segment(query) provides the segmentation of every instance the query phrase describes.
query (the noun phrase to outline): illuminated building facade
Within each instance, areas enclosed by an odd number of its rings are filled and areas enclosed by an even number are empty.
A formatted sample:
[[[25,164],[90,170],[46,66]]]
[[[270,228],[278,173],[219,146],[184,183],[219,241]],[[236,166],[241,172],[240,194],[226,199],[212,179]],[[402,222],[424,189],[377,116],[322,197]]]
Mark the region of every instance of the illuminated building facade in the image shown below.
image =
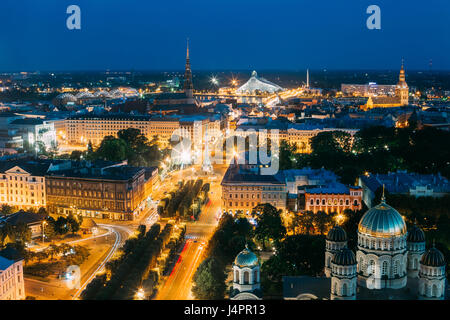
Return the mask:
[[[231,164],[224,176],[221,184],[222,188],[222,208],[224,212],[235,213],[251,214],[252,209],[259,204],[268,203],[279,209],[286,210],[286,202],[287,192],[285,183],[279,180],[273,175],[260,175],[261,164],[249,165],[251,164],[236,164],[236,158],[235,162]]]
[[[173,133],[176,129],[180,128],[180,124],[177,119],[155,118],[148,116],[114,115],[104,115],[102,116],[77,116],[66,119],[67,142],[76,145],[86,145],[91,141],[94,146],[99,145],[105,136],[117,136],[117,131],[132,128],[137,129],[151,141],[156,134],[162,144],[167,144]]]
[[[1,162],[0,177],[0,202],[23,209],[45,207],[46,203],[45,175],[50,166],[50,162],[39,160],[27,160],[23,161],[7,161]]]
[[[0,255],[0,300],[25,300],[25,292],[23,272],[23,259],[8,259]]]
[[[419,299],[430,300],[441,300],[450,298],[445,294],[448,290],[445,270],[446,262],[443,254],[433,246],[425,251],[425,237],[423,231],[415,225],[409,231],[401,215],[392,207],[387,204],[383,196],[380,204],[368,210],[362,217],[359,223],[357,232],[358,242],[356,254],[347,247],[347,236],[343,229],[337,226],[331,229],[326,237],[325,258],[325,271],[326,277],[311,277],[307,276],[283,277],[283,295],[285,299],[360,300],[415,300]]]
[[[66,215],[71,213],[80,215],[85,217],[111,219],[112,220],[133,220],[146,208],[146,177],[144,168],[124,166],[112,166],[103,168],[93,167],[87,167],[58,171],[53,172],[46,176],[46,181],[48,208],[49,213]]]
[[[380,85],[372,82],[368,84],[361,85],[357,84],[341,84],[341,91],[346,94],[357,96],[368,97],[367,101],[362,107],[365,111],[373,108],[388,107],[397,107],[409,105],[409,88],[406,81],[404,66],[403,61],[402,64],[399,75],[399,82],[395,85]]]
[[[347,209],[354,210],[362,210],[362,189],[359,187],[349,187],[339,183],[335,183],[324,187],[318,187],[305,190],[305,210],[314,212],[323,211],[329,213],[333,212],[340,213]]]
[[[150,139],[152,138],[149,124],[150,116],[133,116],[124,114],[122,115],[105,115],[101,116],[89,115],[83,115],[71,117],[66,120],[67,141],[71,144],[76,145],[86,145],[90,142],[94,145],[99,145],[105,136],[116,136],[118,131],[121,130],[130,128],[139,129],[143,135]]]
[[[243,121],[239,121],[234,132],[235,136],[246,137],[254,133],[259,138],[262,133],[267,138],[273,141],[285,141],[291,144],[295,144],[297,147],[297,151],[301,153],[311,153],[311,139],[322,132],[339,131],[348,133],[353,137],[358,131],[358,129],[336,128],[325,128],[320,126],[301,124],[295,124],[288,121],[273,120],[268,122],[257,123],[258,119],[246,119]]]

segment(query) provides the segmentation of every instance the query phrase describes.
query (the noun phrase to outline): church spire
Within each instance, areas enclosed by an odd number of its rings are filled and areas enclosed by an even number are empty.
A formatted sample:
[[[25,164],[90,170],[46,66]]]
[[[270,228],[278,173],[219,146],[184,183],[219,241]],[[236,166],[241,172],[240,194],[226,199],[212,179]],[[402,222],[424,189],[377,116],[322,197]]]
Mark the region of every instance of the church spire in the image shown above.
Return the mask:
[[[406,82],[405,79],[404,61],[404,58],[402,58],[402,62],[399,76],[399,85],[402,84],[404,84]]]
[[[189,49],[189,37],[187,41],[186,62],[185,67],[184,86],[183,87],[185,92],[187,96],[191,97],[193,96],[193,92],[192,73],[190,64]]]
[[[187,49],[186,60],[189,61],[189,38],[187,38]]]
[[[400,104],[403,105],[408,105],[409,101],[409,90],[408,86],[406,82],[405,72],[404,65],[404,60],[402,57],[402,63],[399,75],[399,81],[397,85],[396,92],[396,96],[400,98]]]

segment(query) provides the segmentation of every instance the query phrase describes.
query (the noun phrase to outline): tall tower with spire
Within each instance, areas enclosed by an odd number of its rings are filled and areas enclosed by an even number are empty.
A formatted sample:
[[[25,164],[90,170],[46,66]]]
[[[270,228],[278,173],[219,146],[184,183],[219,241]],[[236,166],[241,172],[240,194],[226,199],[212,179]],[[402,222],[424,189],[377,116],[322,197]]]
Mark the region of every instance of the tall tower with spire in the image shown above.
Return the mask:
[[[309,69],[307,69],[306,85],[306,88],[310,89],[308,88],[310,87],[309,80]]]
[[[405,79],[404,61],[402,58],[402,63],[400,72],[399,77],[399,81],[396,88],[396,94],[400,99],[401,106],[402,105],[408,105],[409,101],[408,102],[409,93],[409,89]]]
[[[187,39],[187,50],[186,59],[185,70],[184,81],[184,85],[183,87],[187,97],[189,98],[193,98],[193,92],[192,73],[190,64],[189,49],[189,39]]]

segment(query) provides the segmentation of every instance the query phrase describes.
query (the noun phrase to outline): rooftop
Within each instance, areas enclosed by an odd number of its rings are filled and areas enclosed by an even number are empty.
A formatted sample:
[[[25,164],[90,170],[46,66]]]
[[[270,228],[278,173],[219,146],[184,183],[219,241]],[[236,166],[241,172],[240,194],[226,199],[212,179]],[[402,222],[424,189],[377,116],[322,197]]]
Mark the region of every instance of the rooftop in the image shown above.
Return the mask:
[[[3,271],[7,269],[12,265],[16,262],[15,261],[7,259],[1,256],[0,257],[0,271]]]
[[[438,174],[427,174],[409,173],[405,171],[398,171],[396,172],[391,172],[387,174],[371,174],[368,176],[364,175],[360,177],[361,181],[371,190],[374,192],[384,184],[386,189],[390,193],[409,193],[411,189],[421,186],[425,187],[436,192],[450,193],[450,183],[448,179]]]
[[[144,169],[140,167],[122,166],[118,166],[114,167],[105,168],[95,167],[83,167],[57,171],[49,172],[46,177],[63,178],[72,178],[95,179],[109,180],[120,181],[127,181],[142,173],[145,173]]]
[[[5,217],[4,221],[11,225],[17,225],[23,223],[28,225],[33,224],[40,223],[45,220],[46,216],[46,215],[36,213],[32,213],[21,210],[17,212],[6,217]]]

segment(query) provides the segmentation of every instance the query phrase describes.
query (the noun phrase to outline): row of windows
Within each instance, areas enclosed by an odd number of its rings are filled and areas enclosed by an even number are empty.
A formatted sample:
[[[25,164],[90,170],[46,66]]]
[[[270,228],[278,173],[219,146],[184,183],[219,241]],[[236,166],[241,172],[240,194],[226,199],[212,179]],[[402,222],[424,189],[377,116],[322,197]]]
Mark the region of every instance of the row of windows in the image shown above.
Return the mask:
[[[23,188],[24,187],[22,183],[21,182],[20,187],[19,186],[19,184],[17,183],[13,184],[11,183],[9,184],[10,188],[21,188]],[[34,190],[34,185],[25,185],[26,188],[28,186],[30,190]],[[1,183],[0,182],[0,187],[6,187],[9,185]],[[36,189],[39,190],[39,185],[38,186],[37,184]]]
[[[358,240],[358,245],[363,246],[370,249],[381,250],[389,250],[392,248],[395,250],[404,248],[406,245],[406,241],[405,239],[397,240],[389,240],[385,241],[379,240],[378,241],[372,240],[368,240],[370,239],[360,237]]]
[[[240,202],[240,206],[243,207],[250,207],[252,208],[256,206],[259,202]],[[269,204],[271,204],[276,207],[277,206],[277,202],[272,202]],[[233,202],[229,202],[229,207],[233,207]],[[237,207],[239,206],[239,202],[235,202],[235,207]],[[269,203],[268,201],[267,203]]]
[[[21,181],[25,181],[36,182],[40,179],[40,182],[43,182],[43,178],[30,177],[30,180],[28,180],[28,177],[22,177],[14,176],[14,178],[13,180],[13,176],[9,176],[9,180]],[[7,176],[5,175],[3,175],[3,179],[7,179]],[[3,184],[0,185],[3,186]]]
[[[262,196],[263,199],[278,199],[276,198],[282,199],[284,198],[283,194],[278,194],[280,195],[274,194],[267,194],[267,198],[265,193]],[[249,199],[250,197],[250,195],[247,193],[244,198],[244,196],[245,195],[241,193],[240,196],[241,199],[245,199],[243,198]],[[239,194],[234,194],[234,198],[236,199],[239,198]],[[256,194],[256,199],[259,199],[260,197],[260,193]],[[253,199],[255,198],[255,194],[251,194],[251,197]],[[229,197],[230,198],[232,199],[233,198],[233,194],[230,194]]]
[[[314,205],[314,201],[315,203],[315,205],[338,205],[338,202],[340,206],[344,205],[344,203],[343,199],[339,200],[339,202],[338,199],[331,200],[333,199],[328,199],[328,201],[325,199],[319,200],[321,199],[310,199],[310,205]],[[350,200],[348,199],[345,200],[345,205],[347,206],[350,204]],[[353,203],[354,206],[358,206],[359,204],[357,200],[354,200]]]
[[[441,286],[436,284],[434,284],[431,286],[430,286],[426,283],[425,282],[423,286],[421,289],[421,294],[425,296],[438,297],[442,296],[443,290],[441,290]]]
[[[259,280],[258,274],[258,270],[254,270],[253,273],[253,278],[251,282],[250,280],[250,272],[248,271],[243,271],[243,278],[241,282],[239,271],[237,269],[235,272],[234,282],[238,284],[253,284],[258,282]]]
[[[284,187],[266,187],[252,186],[240,187],[236,187],[230,186],[232,187],[224,187],[224,190],[239,191],[249,191],[264,190],[283,191],[284,189]]]
[[[333,291],[334,295],[346,296],[350,296],[354,294],[355,294],[356,288],[356,287],[351,285],[347,285],[347,283],[343,283],[340,289],[340,292],[338,292],[337,283],[336,281],[333,286]]]
[[[103,188],[105,192],[109,192],[114,189],[114,185],[103,184],[101,183],[82,184],[79,182],[74,182],[53,180],[49,180],[48,179],[47,184],[48,187],[53,186],[64,187],[64,186],[68,187],[72,187],[74,189],[89,190],[96,191],[94,190],[102,191]]]
[[[429,275],[436,276],[441,276],[445,274],[443,268],[436,268],[422,267],[423,274],[424,273],[425,273]]]
[[[28,202],[32,204],[35,204],[35,199],[23,198],[15,197],[11,197],[10,196],[9,201],[19,203],[26,203]],[[3,197],[1,197],[1,199],[3,202],[5,198]],[[44,204],[44,202],[46,200],[42,200]],[[8,199],[7,197],[6,199]]]
[[[49,187],[48,192],[49,195],[53,194],[58,195],[69,195],[90,197],[103,198],[107,198],[114,199],[116,195],[112,192],[87,191],[77,190],[73,189],[72,191],[67,189],[50,188]],[[116,196],[117,199],[124,199],[124,193],[117,193]],[[129,199],[131,194],[127,193],[128,199]]]
[[[4,192],[4,190],[0,190],[0,194],[10,194],[10,195],[14,194],[14,192],[9,192],[11,193]],[[20,192],[20,196],[21,195],[24,196],[22,195],[28,196],[28,192],[26,191],[25,190],[25,194],[22,189]],[[29,193],[31,197],[34,197],[35,193],[33,192],[31,192]],[[19,195],[19,194],[18,190],[15,190],[15,193],[17,195]],[[42,197],[44,197],[44,193],[42,193]]]
[[[365,264],[364,260],[361,256],[358,267],[360,272],[370,275],[375,274],[376,270],[376,264],[374,260],[370,260],[368,264]],[[396,276],[400,275],[400,273],[403,268],[403,264],[399,260],[395,260],[392,266],[392,275]],[[387,261],[383,261],[381,267],[381,274],[382,276],[387,275],[390,273],[388,269],[388,263]]]
[[[123,202],[106,201],[96,200],[91,200],[71,199],[58,199],[64,201],[62,202],[66,205],[71,205],[80,207],[85,208],[106,209],[111,209],[124,210],[125,206]],[[77,207],[73,208],[77,210]]]

